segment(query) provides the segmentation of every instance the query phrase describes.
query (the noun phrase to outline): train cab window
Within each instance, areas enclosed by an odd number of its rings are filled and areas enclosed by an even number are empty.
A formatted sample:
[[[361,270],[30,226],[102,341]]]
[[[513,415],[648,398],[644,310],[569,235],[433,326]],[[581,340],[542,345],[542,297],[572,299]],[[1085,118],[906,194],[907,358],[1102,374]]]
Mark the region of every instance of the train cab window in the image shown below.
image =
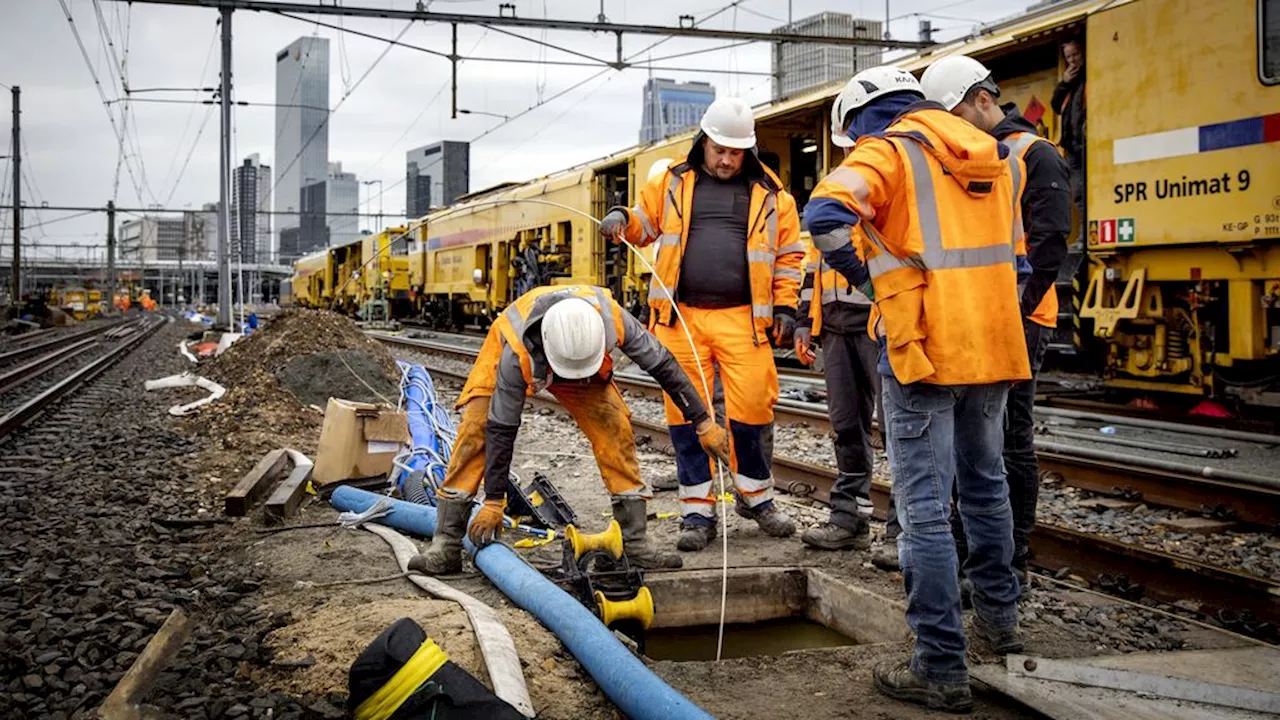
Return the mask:
[[[1259,0],[1258,5],[1259,69],[1259,77],[1262,83],[1269,85],[1280,83],[1280,0]]]

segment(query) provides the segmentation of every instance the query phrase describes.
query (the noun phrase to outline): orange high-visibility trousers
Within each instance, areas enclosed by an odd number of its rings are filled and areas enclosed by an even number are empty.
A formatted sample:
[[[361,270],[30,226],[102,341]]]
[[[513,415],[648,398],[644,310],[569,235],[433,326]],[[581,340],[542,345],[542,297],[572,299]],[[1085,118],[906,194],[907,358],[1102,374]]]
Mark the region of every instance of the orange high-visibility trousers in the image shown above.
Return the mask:
[[[547,389],[573,418],[590,442],[605,487],[611,496],[651,497],[647,487],[641,480],[629,410],[614,383],[593,379],[585,382],[552,383]],[[444,483],[438,493],[440,497],[459,499],[475,497],[484,478],[485,458],[485,430],[490,400],[489,396],[477,396],[464,406]]]
[[[656,325],[652,331],[687,373],[707,407],[712,407],[712,398],[708,397],[701,378],[714,390],[715,372],[718,366],[731,440],[733,485],[745,506],[760,511],[772,498],[771,464],[765,434],[772,421],[779,390],[777,372],[769,340],[754,327],[751,306],[717,309],[697,308],[681,304],[677,307],[692,336],[692,348],[679,319],[672,326]],[[714,465],[698,443],[696,433],[668,397],[664,396],[666,416],[676,454],[682,517],[687,525],[710,523],[715,511]],[[723,425],[726,418],[716,418]]]

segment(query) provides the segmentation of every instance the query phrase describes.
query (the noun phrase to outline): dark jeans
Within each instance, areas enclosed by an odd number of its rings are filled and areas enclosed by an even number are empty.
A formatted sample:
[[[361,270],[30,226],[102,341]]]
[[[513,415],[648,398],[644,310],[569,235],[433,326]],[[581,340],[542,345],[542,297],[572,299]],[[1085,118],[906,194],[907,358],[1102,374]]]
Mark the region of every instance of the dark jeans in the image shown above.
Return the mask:
[[[1011,569],[1013,552],[1011,512],[1002,456],[1004,411],[1009,384],[942,386],[917,383],[902,386],[894,377],[885,377],[886,405],[893,454],[894,492],[902,533],[897,544],[907,593],[906,619],[916,638],[910,667],[917,676],[936,682],[954,684],[968,682],[958,571],[959,561],[949,525],[953,485],[958,486],[959,506],[971,551],[967,564],[975,611],[988,623],[1000,629],[1017,624],[1019,585]]]
[[[830,421],[835,436],[834,445],[838,474],[830,495],[830,522],[852,532],[871,517],[873,507],[870,496],[873,462],[870,434],[876,401],[881,391],[880,377],[876,370],[879,346],[865,334],[865,320],[861,330],[837,331],[823,327],[821,337]]]
[[[1073,200],[1079,213],[1081,228],[1087,228],[1086,204],[1087,200],[1087,182],[1085,161],[1083,157],[1069,154],[1066,157]],[[1086,233],[1082,231],[1077,238],[1083,243]]]

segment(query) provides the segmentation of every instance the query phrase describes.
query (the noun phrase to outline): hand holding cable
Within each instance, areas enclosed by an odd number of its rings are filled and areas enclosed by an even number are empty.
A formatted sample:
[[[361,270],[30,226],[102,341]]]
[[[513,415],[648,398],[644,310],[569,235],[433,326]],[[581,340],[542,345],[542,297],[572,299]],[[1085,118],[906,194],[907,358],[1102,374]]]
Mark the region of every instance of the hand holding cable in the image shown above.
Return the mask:
[[[486,499],[480,510],[471,521],[468,530],[468,538],[479,547],[483,547],[495,541],[498,537],[503,528],[505,499]]]
[[[794,336],[794,346],[797,359],[803,364],[807,366],[813,364],[816,359],[816,355],[812,349],[812,328],[809,326],[799,326],[795,329]]]
[[[628,223],[628,219],[626,211],[620,208],[615,208],[605,215],[605,217],[600,221],[599,230],[601,236],[605,239],[617,244],[622,242],[625,237],[625,231]]]
[[[721,461],[726,467],[730,467],[730,452],[728,436],[724,429],[712,419],[708,417],[699,424],[696,429],[699,442],[703,449]]]

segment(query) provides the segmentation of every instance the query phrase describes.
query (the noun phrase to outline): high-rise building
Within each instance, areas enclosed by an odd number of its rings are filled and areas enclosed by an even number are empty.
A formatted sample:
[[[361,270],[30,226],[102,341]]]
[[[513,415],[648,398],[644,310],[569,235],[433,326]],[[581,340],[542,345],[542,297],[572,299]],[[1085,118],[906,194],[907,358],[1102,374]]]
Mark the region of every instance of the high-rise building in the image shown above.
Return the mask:
[[[279,234],[273,255],[283,258],[284,252],[280,242],[286,229],[301,227],[301,218],[296,213],[302,210],[302,191],[305,186],[326,182],[328,173],[329,43],[327,39],[313,36],[299,38],[278,53],[276,59],[275,157],[275,179],[270,193],[275,205],[275,224]],[[324,242],[314,237],[297,237],[293,244],[321,248]]]
[[[773,52],[773,99],[778,100],[838,81],[843,82],[859,71],[882,64],[883,49],[875,46],[846,46],[788,43],[775,44]],[[880,21],[856,18],[851,14],[827,11],[775,28],[773,32],[780,32],[853,38],[882,39],[883,25]]]
[[[242,165],[233,169],[232,198],[230,206],[230,238],[232,253],[239,256],[240,262],[253,263],[273,261],[272,251],[270,201],[272,178],[270,166],[261,164],[259,155],[255,153],[245,158]]]
[[[177,216],[146,215],[123,222],[120,226],[118,236],[119,257],[123,261],[151,262],[162,261],[196,260],[205,258],[205,215],[198,211],[189,211]]]
[[[359,183],[354,173],[343,172],[341,162],[330,163],[326,182],[325,202],[326,214],[325,221],[329,229],[328,238],[328,245],[342,245],[359,238],[359,219],[356,215],[359,207]]]
[[[642,117],[639,141],[644,145],[679,133],[697,125],[708,106],[715,100],[716,94],[715,88],[706,82],[692,81],[683,83],[664,78],[649,78],[644,87]]]
[[[445,206],[469,192],[469,142],[444,141],[412,149],[406,153],[406,217],[412,219],[424,216],[433,208]]]

